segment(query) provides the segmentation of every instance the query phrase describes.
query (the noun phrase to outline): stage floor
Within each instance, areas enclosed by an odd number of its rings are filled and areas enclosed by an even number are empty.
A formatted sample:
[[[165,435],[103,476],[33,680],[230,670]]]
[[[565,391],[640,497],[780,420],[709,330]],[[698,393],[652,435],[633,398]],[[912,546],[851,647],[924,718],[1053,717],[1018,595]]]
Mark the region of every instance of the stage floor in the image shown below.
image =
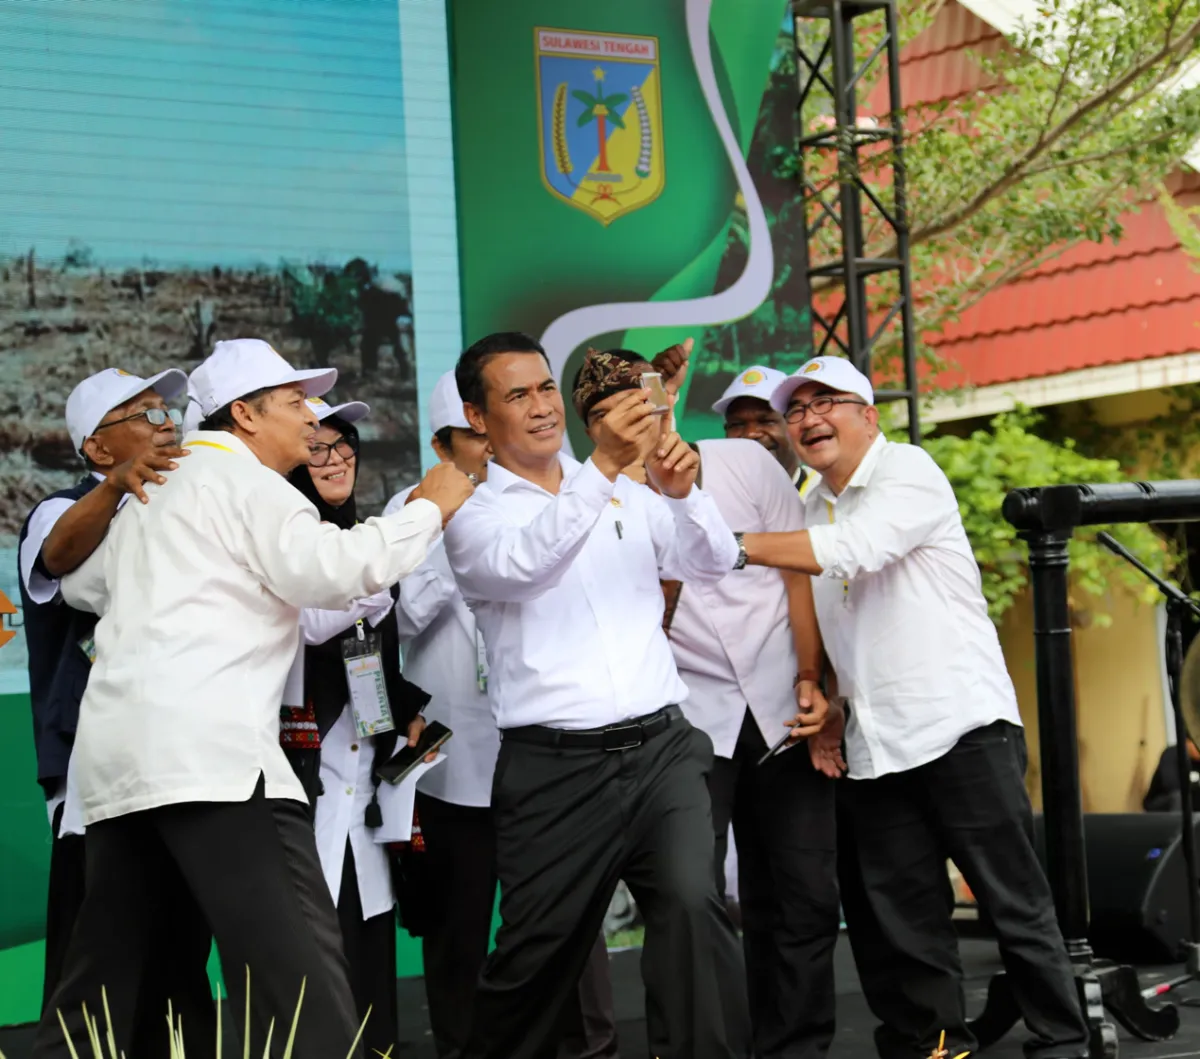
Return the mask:
[[[872,1033],[875,1023],[862,996],[845,936],[839,942],[836,958],[838,1026],[833,1052],[837,1059],[874,1059]],[[612,953],[611,963],[622,1059],[646,1059],[647,1055],[638,951]],[[436,1059],[430,1040],[421,979],[407,979],[399,981],[401,1046],[392,1055],[408,1059]],[[1180,1032],[1173,1040],[1155,1044],[1138,1041],[1119,1030],[1121,1054],[1129,1059],[1192,1059],[1200,1056],[1200,1008],[1183,1007]],[[961,945],[972,1012],[983,1006],[988,979],[1000,966],[994,943],[964,938]],[[6,1059],[29,1059],[33,1027],[0,1028],[0,1051]],[[997,1059],[1020,1059],[1024,1028],[1020,1026],[986,1054]],[[1142,968],[1141,977],[1143,988],[1178,971],[1173,968]],[[1200,987],[1188,987],[1173,995],[1200,999]]]

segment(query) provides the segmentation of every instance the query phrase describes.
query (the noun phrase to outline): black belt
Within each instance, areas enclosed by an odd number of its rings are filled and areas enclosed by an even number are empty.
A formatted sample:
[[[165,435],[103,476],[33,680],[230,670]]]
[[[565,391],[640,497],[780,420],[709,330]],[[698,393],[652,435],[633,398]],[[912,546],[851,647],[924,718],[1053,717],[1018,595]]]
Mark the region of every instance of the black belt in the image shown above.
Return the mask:
[[[656,712],[633,721],[600,729],[573,731],[540,726],[529,726],[502,730],[502,739],[544,746],[597,749],[607,751],[620,751],[635,748],[668,729],[675,722],[684,718],[678,705],[670,705]]]

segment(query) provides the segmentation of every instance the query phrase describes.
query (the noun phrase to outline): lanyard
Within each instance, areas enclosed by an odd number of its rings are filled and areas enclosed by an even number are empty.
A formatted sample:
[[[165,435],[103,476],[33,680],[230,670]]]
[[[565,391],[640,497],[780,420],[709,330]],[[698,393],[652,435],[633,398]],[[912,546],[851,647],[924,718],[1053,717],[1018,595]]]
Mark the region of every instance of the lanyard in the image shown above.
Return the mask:
[[[833,524],[835,520],[834,511],[834,504],[826,498],[825,502],[829,524]],[[842,583],[843,587],[843,606],[848,606],[849,582],[845,578]]]
[[[212,448],[235,454],[235,450],[224,445],[218,443],[202,440],[193,440],[189,445],[189,447],[199,446]]]

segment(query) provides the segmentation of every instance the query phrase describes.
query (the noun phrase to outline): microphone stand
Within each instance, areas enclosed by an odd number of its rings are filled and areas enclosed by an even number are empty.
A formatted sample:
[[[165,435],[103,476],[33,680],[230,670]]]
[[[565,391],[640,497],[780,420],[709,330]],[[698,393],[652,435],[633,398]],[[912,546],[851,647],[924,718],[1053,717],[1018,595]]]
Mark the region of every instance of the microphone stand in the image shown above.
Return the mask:
[[[1134,567],[1155,585],[1166,599],[1167,621],[1165,652],[1171,703],[1176,733],[1176,756],[1181,798],[1181,839],[1187,882],[1188,936],[1181,944],[1185,974],[1141,991],[1146,999],[1163,995],[1190,982],[1200,981],[1200,881],[1197,872],[1191,775],[1187,732],[1181,704],[1181,677],[1183,665],[1183,627],[1185,616],[1200,618],[1200,607],[1179,589],[1158,576],[1107,532],[1099,532],[1096,538],[1102,545]],[[1180,1002],[1200,1007],[1200,1002],[1184,1000]]]

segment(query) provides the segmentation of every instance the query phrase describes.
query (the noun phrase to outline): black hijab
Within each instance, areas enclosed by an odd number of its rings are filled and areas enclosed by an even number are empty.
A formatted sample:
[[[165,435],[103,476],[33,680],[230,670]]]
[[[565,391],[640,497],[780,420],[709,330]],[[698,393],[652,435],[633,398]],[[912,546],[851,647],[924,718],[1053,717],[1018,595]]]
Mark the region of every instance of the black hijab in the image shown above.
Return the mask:
[[[335,525],[341,529],[351,529],[357,522],[357,516],[354,489],[342,505],[335,508],[322,498],[312,478],[309,468],[306,464],[294,469],[287,478],[317,509],[321,521]],[[333,414],[320,423],[335,430],[358,446],[359,436],[356,426]],[[360,455],[354,462],[354,484],[356,489],[361,468]]]

